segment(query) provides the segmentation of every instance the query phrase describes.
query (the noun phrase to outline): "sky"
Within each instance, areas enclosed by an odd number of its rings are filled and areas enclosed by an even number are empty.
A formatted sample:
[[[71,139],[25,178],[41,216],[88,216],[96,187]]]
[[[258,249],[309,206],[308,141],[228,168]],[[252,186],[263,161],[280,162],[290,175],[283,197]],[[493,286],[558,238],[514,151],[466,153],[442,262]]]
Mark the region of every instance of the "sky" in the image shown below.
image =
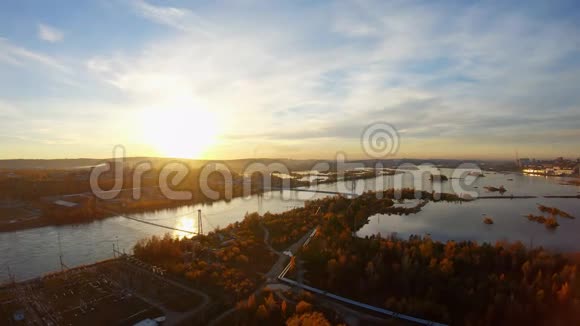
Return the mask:
[[[401,158],[456,158],[513,159],[517,152],[520,157],[580,157],[580,6],[577,1],[510,1],[243,1],[155,1],[151,0],[39,1],[0,1],[0,159],[27,158],[110,158],[114,145],[123,145],[128,156],[159,156],[219,159],[270,157],[328,159],[341,152],[353,159],[366,158],[360,141],[366,127],[378,122],[387,123],[398,131],[398,151],[390,156]]]

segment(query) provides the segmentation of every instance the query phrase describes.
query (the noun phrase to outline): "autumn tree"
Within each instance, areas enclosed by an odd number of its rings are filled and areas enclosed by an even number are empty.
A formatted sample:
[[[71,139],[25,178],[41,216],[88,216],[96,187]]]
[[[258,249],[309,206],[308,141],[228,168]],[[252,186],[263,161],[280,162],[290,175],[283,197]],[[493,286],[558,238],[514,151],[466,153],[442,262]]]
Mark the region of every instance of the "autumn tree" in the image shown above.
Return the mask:
[[[296,314],[303,314],[311,311],[312,309],[312,305],[309,303],[305,301],[300,301],[296,306]]]
[[[293,316],[286,321],[286,325],[291,326],[331,326],[330,322],[326,319],[322,313],[318,312],[309,312],[311,313],[298,314]]]

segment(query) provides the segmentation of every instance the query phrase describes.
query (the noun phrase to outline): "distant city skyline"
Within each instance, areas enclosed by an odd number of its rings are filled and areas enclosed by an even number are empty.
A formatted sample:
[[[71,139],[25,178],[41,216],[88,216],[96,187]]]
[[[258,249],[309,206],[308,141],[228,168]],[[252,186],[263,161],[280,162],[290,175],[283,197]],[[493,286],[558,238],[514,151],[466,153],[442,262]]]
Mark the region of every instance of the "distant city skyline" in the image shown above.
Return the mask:
[[[125,145],[128,157],[149,156],[207,159],[269,158],[332,159],[338,151],[346,153],[349,159],[367,159],[359,142],[365,126],[381,120],[397,127],[401,144],[395,158],[515,159],[517,150],[520,158],[552,159],[561,156],[573,159],[579,157],[580,113],[580,5],[575,1],[510,3],[492,2],[479,3],[411,1],[309,2],[235,2],[115,0],[42,2],[26,0],[0,3],[0,159],[109,158],[115,144]]]

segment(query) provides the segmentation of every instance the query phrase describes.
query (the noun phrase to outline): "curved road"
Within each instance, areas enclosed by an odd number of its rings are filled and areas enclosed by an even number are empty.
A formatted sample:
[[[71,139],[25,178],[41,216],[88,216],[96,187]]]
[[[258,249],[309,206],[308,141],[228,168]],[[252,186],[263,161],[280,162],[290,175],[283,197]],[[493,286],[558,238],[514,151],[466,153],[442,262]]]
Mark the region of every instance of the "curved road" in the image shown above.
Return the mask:
[[[258,286],[256,290],[252,293],[255,295],[262,291],[265,286],[269,283],[278,283],[278,276],[286,267],[289,256],[274,249],[269,242],[269,230],[260,222],[260,226],[264,232],[264,244],[270,251],[276,254],[279,258],[265,275],[266,280]],[[303,244],[308,240],[314,229],[312,231],[308,232],[301,238],[286,250],[289,251],[294,255]],[[236,311],[235,306],[225,311],[209,323],[210,326],[219,325],[227,316]]]

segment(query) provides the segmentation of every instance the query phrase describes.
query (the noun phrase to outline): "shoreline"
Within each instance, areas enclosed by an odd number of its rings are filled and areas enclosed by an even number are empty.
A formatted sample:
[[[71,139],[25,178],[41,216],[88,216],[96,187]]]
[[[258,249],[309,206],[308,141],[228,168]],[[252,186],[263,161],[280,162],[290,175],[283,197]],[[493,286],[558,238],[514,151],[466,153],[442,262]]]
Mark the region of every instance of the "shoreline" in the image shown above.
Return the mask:
[[[564,255],[574,257],[576,261],[580,262],[580,251],[568,251],[562,250],[550,249],[544,248],[547,250]],[[112,260],[112,258],[107,258],[103,260],[99,260],[81,265],[75,266],[67,270],[67,271],[90,266],[104,262]],[[35,277],[30,278],[22,281],[17,281],[17,283],[36,280],[50,274],[55,273],[60,273],[65,271],[61,271],[55,270],[57,271],[50,271]],[[444,243],[449,240],[438,240]],[[87,222],[88,224],[96,220],[92,220]],[[102,217],[101,219],[108,218],[106,217]],[[509,197],[505,197],[505,199],[509,199]],[[458,200],[462,200],[459,197]],[[493,243],[492,241],[487,243]],[[471,201],[476,201],[474,200],[468,200]],[[219,201],[224,201],[223,199]],[[231,225],[232,223],[228,224]],[[428,200],[431,201],[433,200]],[[416,234],[419,235],[421,234]],[[403,239],[405,238],[400,238]]]
[[[103,210],[98,210],[93,216],[74,221],[56,221],[50,217],[41,216],[37,218],[27,220],[22,222],[14,223],[0,223],[0,233],[6,233],[50,226],[78,225],[89,224],[93,222],[125,214],[135,214],[159,211],[162,210],[194,205],[219,203],[220,202],[226,202],[234,199],[244,197],[241,195],[239,196],[234,196],[230,199],[224,198],[213,200],[204,200],[198,201],[194,200],[174,201],[167,202],[161,205],[145,207],[140,207],[126,208],[122,211],[116,212],[116,214],[110,213]],[[263,191],[259,192],[254,192],[250,195],[257,195],[265,193],[267,191]]]
[[[64,270],[56,270],[45,273],[37,276],[22,280],[10,281],[0,283],[0,290],[16,285],[20,285],[38,282],[39,281],[46,277],[62,275],[68,273],[74,272],[82,269],[89,268],[93,268],[99,265],[117,261],[123,258],[119,257],[115,257],[113,258],[109,258],[92,262],[87,264],[83,264],[71,267]]]
[[[210,204],[222,202],[227,202],[239,198],[246,197],[242,192],[229,198],[221,198],[216,200],[206,199],[199,200],[165,201],[161,205],[145,206],[137,206],[129,208],[125,208],[115,214],[104,211],[97,211],[93,216],[86,218],[82,218],[75,221],[55,221],[53,218],[42,215],[36,218],[14,223],[0,223],[0,233],[6,233],[50,226],[77,225],[88,224],[97,221],[124,214],[137,214],[181,207],[186,206],[204,204]],[[330,179],[316,182],[316,185],[327,184],[335,184],[342,181],[362,180],[375,178],[383,175],[375,175],[371,176],[367,174],[365,175],[350,175],[343,179]],[[278,190],[266,189],[253,190],[250,195],[258,195]],[[313,184],[305,185],[298,184],[290,187],[288,190],[292,190],[296,188],[309,187]]]
[[[80,225],[87,224],[125,214],[135,214],[153,212],[169,209],[202,204],[203,205],[230,201],[238,198],[242,198],[245,196],[238,196],[228,199],[222,199],[206,201],[194,201],[172,202],[169,204],[146,208],[142,207],[138,207],[118,212],[114,214],[101,211],[91,218],[80,221],[68,222],[62,221],[54,221],[47,217],[40,217],[17,223],[4,223],[0,224],[0,233],[7,233],[27,230],[52,226],[56,227],[68,225]],[[507,200],[521,199],[548,198],[552,199],[556,198],[567,199],[580,199],[580,194],[576,195],[511,195],[503,196],[499,195],[493,196],[481,196],[467,201],[502,199]],[[263,194],[267,192],[278,191],[270,189],[265,191],[253,193],[252,196]],[[287,190],[294,190],[293,187]]]
[[[26,279],[13,281],[9,280],[0,283],[0,290],[17,285],[21,285],[33,283],[41,281],[47,277],[56,276],[60,276],[65,274],[74,272],[79,270],[97,267],[97,266],[114,262],[122,261],[126,257],[133,257],[133,254],[122,254],[119,256],[99,260],[88,263],[69,267],[64,270],[54,270]],[[554,250],[542,247],[546,251],[550,252],[554,254],[559,254],[575,263],[580,264],[580,251],[568,251]],[[422,236],[420,235],[412,234],[405,238],[398,238],[405,241],[414,236]],[[454,240],[448,240],[444,241],[438,240],[434,240],[435,242],[446,243]],[[492,244],[491,242],[483,242],[479,244],[487,243]],[[522,243],[527,250],[528,246]],[[515,243],[516,241],[508,243]]]

